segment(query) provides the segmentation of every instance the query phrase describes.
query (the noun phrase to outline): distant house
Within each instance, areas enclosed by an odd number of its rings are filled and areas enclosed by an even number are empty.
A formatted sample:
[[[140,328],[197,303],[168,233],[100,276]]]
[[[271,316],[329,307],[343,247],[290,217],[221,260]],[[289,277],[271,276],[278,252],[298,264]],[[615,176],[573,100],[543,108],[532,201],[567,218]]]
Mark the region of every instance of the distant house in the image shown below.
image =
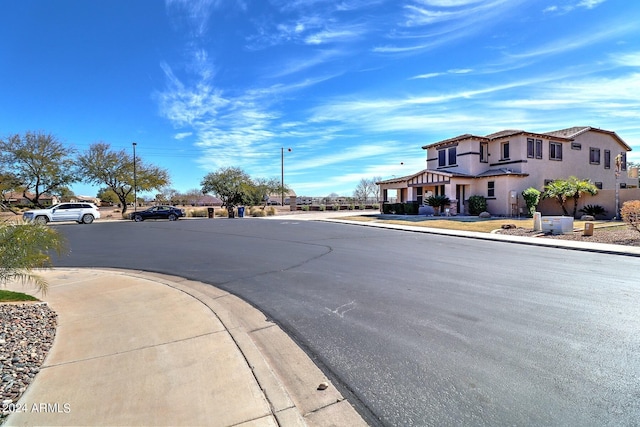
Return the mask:
[[[296,199],[297,196],[295,190],[290,189],[281,194],[282,193],[275,194],[271,194],[267,196],[267,203],[270,205],[289,205],[292,198]],[[284,201],[283,199],[284,196]]]
[[[565,179],[572,175],[582,179],[590,179],[604,194],[617,188],[633,188],[638,186],[638,179],[628,177],[626,171],[626,155],[631,149],[615,132],[589,127],[573,127],[545,133],[537,133],[520,130],[506,130],[484,136],[466,134],[429,144],[422,147],[427,153],[427,168],[411,175],[378,182],[381,200],[388,201],[388,190],[396,190],[399,202],[415,201],[421,204],[429,195],[447,195],[451,201],[450,213],[468,213],[467,202],[471,195],[481,195],[487,199],[488,210],[492,215],[507,216],[517,216],[526,207],[520,193],[531,186],[542,191],[545,185],[556,179]],[[610,213],[615,216],[615,207],[612,199],[598,204],[607,206]],[[616,179],[616,159],[620,162],[621,173]]]
[[[3,202],[10,206],[29,206],[33,204],[24,196],[22,192],[8,192],[6,193],[1,193],[0,196]],[[53,196],[46,194],[41,194],[39,198],[39,202],[44,206],[50,206],[59,203],[59,199],[55,196]],[[27,192],[26,195],[32,200],[35,196],[34,194]]]
[[[79,202],[92,203],[99,207],[100,205],[101,207],[101,199],[96,197],[77,195],[73,197],[72,197],[70,201],[71,202]]]

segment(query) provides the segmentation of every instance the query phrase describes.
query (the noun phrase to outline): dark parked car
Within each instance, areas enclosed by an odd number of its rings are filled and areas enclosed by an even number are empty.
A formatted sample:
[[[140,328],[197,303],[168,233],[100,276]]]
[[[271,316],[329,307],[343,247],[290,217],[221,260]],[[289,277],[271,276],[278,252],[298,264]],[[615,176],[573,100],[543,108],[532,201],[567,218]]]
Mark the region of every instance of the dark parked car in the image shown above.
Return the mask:
[[[141,211],[134,212],[130,214],[130,218],[135,221],[138,222],[148,219],[167,219],[171,221],[174,221],[181,217],[185,216],[185,213],[183,209],[180,209],[173,206],[166,206],[155,206],[145,210]]]

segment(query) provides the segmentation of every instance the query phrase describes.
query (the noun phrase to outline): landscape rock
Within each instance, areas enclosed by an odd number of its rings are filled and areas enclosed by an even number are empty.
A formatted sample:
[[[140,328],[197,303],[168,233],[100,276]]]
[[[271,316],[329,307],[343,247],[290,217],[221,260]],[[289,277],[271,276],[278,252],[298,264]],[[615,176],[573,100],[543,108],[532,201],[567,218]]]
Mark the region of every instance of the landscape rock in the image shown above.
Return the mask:
[[[5,402],[16,403],[32,381],[44,360],[53,343],[57,325],[57,315],[46,303],[0,304],[0,339],[3,343],[0,347],[0,401]],[[3,411],[0,415],[0,425],[8,413],[8,411]]]

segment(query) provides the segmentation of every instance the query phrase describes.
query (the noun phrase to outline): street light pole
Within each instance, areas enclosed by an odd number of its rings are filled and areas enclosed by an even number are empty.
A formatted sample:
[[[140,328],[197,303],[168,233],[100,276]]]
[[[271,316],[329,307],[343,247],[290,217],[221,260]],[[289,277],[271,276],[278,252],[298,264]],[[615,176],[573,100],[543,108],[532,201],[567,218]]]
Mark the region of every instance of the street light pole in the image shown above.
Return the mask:
[[[137,143],[133,142],[132,144],[133,148],[133,167],[134,189],[134,212],[138,211],[137,210],[137,187],[136,166],[136,147]]]
[[[284,206],[284,155],[284,147],[282,147],[281,150],[281,205]],[[291,148],[287,148],[288,152],[291,152],[292,150]]]

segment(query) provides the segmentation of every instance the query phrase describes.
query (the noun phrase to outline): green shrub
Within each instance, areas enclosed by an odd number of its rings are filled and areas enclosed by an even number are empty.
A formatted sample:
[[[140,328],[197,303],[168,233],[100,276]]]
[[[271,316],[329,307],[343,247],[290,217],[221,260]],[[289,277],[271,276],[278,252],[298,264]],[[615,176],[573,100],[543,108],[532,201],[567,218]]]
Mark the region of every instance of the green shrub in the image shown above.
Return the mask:
[[[640,233],[640,200],[634,200],[632,201],[628,201],[624,203],[621,210],[621,214],[623,221]]]
[[[472,215],[478,215],[483,212],[487,210],[487,202],[484,196],[478,195],[474,195],[469,197],[468,201],[469,203],[469,213]]]
[[[582,208],[578,211],[585,215],[589,215],[594,217],[594,218],[598,216],[599,215],[605,215],[607,212],[602,206],[598,205],[587,205]]]
[[[319,210],[321,211],[325,211],[326,209],[326,205],[322,204],[320,205],[319,206]]]
[[[340,209],[340,205],[336,203],[332,205],[332,209],[335,211],[339,211]]]
[[[380,205],[376,203],[377,204],[373,204],[372,207],[372,208],[377,210],[378,209],[380,208]]]
[[[416,202],[409,202],[404,204],[403,209],[404,209],[404,213],[408,215],[417,215],[419,212],[419,204]]]
[[[277,209],[275,207],[271,206],[270,206],[266,208],[266,215],[269,216],[273,216],[277,213]]]
[[[301,210],[307,212],[310,210],[310,206],[308,205],[302,205]]]
[[[532,218],[536,210],[541,197],[541,192],[535,188],[531,187],[522,192],[523,197],[525,201],[527,208],[528,216]]]

